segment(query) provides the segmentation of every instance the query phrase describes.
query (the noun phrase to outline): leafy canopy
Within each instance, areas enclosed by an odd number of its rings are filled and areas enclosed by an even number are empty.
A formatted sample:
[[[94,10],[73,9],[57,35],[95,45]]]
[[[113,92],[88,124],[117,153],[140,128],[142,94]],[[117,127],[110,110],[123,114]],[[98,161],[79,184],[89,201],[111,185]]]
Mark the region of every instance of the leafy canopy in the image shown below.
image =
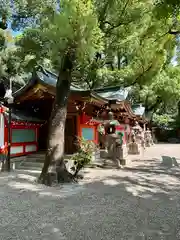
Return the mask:
[[[5,0],[1,2],[1,13],[6,13],[11,20],[13,29],[23,29],[23,33],[18,39],[16,43],[18,47],[17,55],[21,62],[26,62],[26,66],[29,70],[37,64],[42,63],[58,71],[63,56],[70,50],[75,52],[76,58],[76,66],[73,79],[85,87],[92,88],[107,85],[112,85],[133,86],[133,101],[140,101],[149,109],[153,108],[157,110],[157,106],[174,104],[177,100],[179,96],[179,72],[171,66],[171,60],[175,52],[175,48],[177,44],[177,36],[179,29],[180,4],[178,0],[166,0],[156,1],[142,0],[138,1],[134,0],[104,0],[100,1],[94,0],[64,0],[60,1],[52,0],[20,0],[12,1]]]
[[[97,18],[91,0],[84,1],[72,0],[62,0],[58,6],[57,2],[52,0],[46,1],[37,0],[30,3],[27,3],[30,1],[18,1],[13,3],[16,10],[16,14],[14,17],[12,26],[24,28],[22,36],[17,43],[21,57],[31,55],[35,62],[41,61],[45,58],[50,59],[51,62],[54,69],[59,70],[60,63],[63,56],[70,49],[75,52],[77,62],[78,61],[82,61],[88,57],[92,58],[95,52],[102,49],[102,34],[98,26]]]
[[[5,84],[8,88],[10,78],[14,83],[15,89],[19,88],[19,87],[25,83],[27,77],[27,73],[26,75],[24,69],[26,65],[26,63],[25,62],[21,62],[21,60],[17,55],[17,49],[13,42],[14,42],[14,38],[12,37],[11,32],[2,30],[0,28],[0,77],[1,81],[3,80]]]

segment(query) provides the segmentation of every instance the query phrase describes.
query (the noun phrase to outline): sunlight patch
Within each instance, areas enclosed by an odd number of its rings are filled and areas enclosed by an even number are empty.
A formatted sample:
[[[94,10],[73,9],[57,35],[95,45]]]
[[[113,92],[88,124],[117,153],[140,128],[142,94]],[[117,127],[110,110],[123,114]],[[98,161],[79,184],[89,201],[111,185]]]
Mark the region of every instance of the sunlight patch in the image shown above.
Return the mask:
[[[116,180],[112,179],[108,179],[103,181],[104,185],[109,185],[114,186],[119,184],[120,183]]]
[[[9,186],[15,189],[23,189],[31,191],[39,191],[43,189],[41,188],[36,185],[29,183],[25,183],[17,182],[11,181],[13,182],[9,182],[8,185]]]
[[[17,177],[21,179],[30,180],[28,181],[34,182],[37,178],[34,176],[22,174],[18,174]]]
[[[53,189],[52,187],[50,191],[47,191],[47,189],[44,189],[44,191],[39,192],[39,195],[42,196],[48,196],[62,198],[78,194],[80,192],[85,189],[84,188],[82,185],[77,187],[75,187],[70,185],[68,186],[64,186],[60,189]]]
[[[167,195],[167,192],[157,187],[156,188],[154,187],[146,187],[135,185],[127,184],[127,186],[125,187],[127,191],[131,193],[132,195],[137,196],[141,196],[142,198],[142,193],[144,198],[150,197],[156,193],[166,193]]]

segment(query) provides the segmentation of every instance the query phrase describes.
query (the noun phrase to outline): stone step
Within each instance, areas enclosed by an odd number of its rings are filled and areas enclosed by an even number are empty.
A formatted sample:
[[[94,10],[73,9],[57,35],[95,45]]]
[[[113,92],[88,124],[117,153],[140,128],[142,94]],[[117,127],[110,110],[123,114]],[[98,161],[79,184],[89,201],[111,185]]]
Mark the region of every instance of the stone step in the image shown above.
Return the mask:
[[[28,156],[20,156],[18,157],[11,157],[11,162],[17,162],[26,161],[27,157]]]
[[[27,155],[26,158],[29,159],[45,159],[45,153],[44,155],[32,154],[31,155]],[[73,155],[64,155],[64,159],[71,159]]]
[[[34,157],[30,157],[32,158],[27,158],[26,161],[29,162],[37,162],[44,163],[45,157],[41,158],[36,157],[38,158]]]
[[[44,163],[45,157],[41,158],[37,158],[31,157],[32,158],[28,158],[24,161],[31,162],[39,162]],[[65,162],[70,161],[70,158],[66,158],[65,156],[64,160]]]
[[[36,167],[40,168],[38,167],[42,168],[43,167],[43,163],[41,162],[35,162],[25,161],[19,164],[22,166],[26,166],[29,167],[27,166],[32,167],[30,166],[35,167]]]
[[[15,169],[20,170],[24,169],[25,170],[36,170],[41,171],[42,170],[42,166],[40,165],[36,165],[33,163],[29,164],[31,163],[26,164],[26,163],[21,164],[23,163],[14,163],[16,164],[12,167]]]
[[[44,157],[45,157],[46,154],[44,153],[34,153],[30,154],[25,157],[29,158],[33,157],[31,158],[36,157],[41,157],[39,158]],[[72,154],[65,154],[65,157],[69,159],[70,158],[74,155]]]
[[[32,170],[41,172],[42,168],[40,167],[27,166],[23,166],[19,165],[14,169],[21,170]]]
[[[28,158],[45,158],[45,154],[31,154],[29,155],[25,156]]]
[[[32,170],[42,170],[43,164],[43,162],[29,161],[24,161],[22,162],[16,162],[14,166],[12,167],[16,169]],[[66,164],[66,166],[69,171],[70,169],[73,165],[73,161],[68,161],[67,159]]]
[[[34,155],[45,155],[46,153],[46,151],[38,151],[36,152],[35,152],[31,154],[30,154],[27,156]]]

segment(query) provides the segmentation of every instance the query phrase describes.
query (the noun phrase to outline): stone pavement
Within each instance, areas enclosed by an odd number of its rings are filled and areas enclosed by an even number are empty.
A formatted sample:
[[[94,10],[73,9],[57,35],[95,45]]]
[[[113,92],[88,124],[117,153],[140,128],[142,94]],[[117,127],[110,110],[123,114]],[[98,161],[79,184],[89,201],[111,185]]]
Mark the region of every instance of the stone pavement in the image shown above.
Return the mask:
[[[180,167],[169,167],[161,165],[161,156],[165,156],[176,157],[178,163],[180,158],[180,145],[164,144],[154,146],[149,149],[140,157],[137,156],[131,157],[131,165],[127,168],[121,170],[111,169],[85,169],[85,179],[78,184],[50,187],[37,184],[34,181],[36,173],[25,171],[17,171],[9,175],[5,173],[0,173],[0,240],[31,240],[93,240],[144,240],[146,239],[159,240],[163,239],[172,240],[180,239]]]

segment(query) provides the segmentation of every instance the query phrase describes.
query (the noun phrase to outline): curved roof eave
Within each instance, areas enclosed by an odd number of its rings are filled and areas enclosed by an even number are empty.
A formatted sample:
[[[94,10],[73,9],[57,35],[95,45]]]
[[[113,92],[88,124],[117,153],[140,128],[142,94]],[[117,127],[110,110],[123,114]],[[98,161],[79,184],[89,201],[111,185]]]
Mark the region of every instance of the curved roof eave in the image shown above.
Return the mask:
[[[28,90],[33,86],[34,86],[37,81],[37,77],[36,79],[35,74],[34,72],[31,77],[27,83],[22,87],[20,89],[13,93],[13,97],[15,98],[19,96]]]
[[[137,117],[134,113],[131,107],[131,105],[129,101],[127,100],[122,101],[124,102],[124,105],[127,111],[130,113],[131,117]]]
[[[138,104],[132,104],[131,107],[135,115],[142,117],[144,116],[145,112],[145,107],[140,103]]]
[[[34,85],[39,83],[40,84],[45,86],[49,86],[55,89],[57,80],[57,75],[47,70],[44,70],[42,67],[41,69],[33,72],[31,77],[27,83],[21,88],[14,93],[13,92],[13,97],[17,97],[20,96],[25,93],[29,90],[32,89]],[[76,86],[72,84],[71,87],[71,92],[75,94],[77,93],[78,94],[80,93],[85,96],[89,96],[88,95],[104,103],[108,103],[108,99],[102,97],[97,93],[93,91],[89,90],[83,90],[82,88],[76,87]]]
[[[31,77],[25,86],[24,86],[14,93],[13,95],[15,98],[25,93],[32,88],[33,88],[34,85],[39,83],[40,84],[46,86],[50,86],[48,87],[54,88],[54,94],[55,96],[55,92],[56,84],[58,76],[54,73],[50,71],[45,69],[41,66],[38,66],[40,67],[33,72]],[[71,86],[71,93],[76,94],[82,94],[82,96],[89,96],[97,100],[98,100],[104,104],[110,103],[109,102],[110,99],[109,99],[100,95],[101,90],[102,92],[108,89],[117,90],[118,90],[121,88],[118,86],[108,88],[89,90],[85,90],[73,84]],[[118,99],[113,99],[115,100],[119,103]]]
[[[90,96],[98,100],[99,100],[105,104],[109,103],[109,100],[100,96],[99,94],[94,91],[90,91]]]
[[[122,101],[126,100],[130,90],[130,88],[128,87],[125,88],[121,86],[114,86],[110,87],[107,87],[99,89],[94,89],[95,92],[102,97],[103,97],[109,100],[113,100]]]
[[[39,83],[40,84],[45,86],[49,86],[54,88],[55,90],[57,79],[57,75],[53,74],[53,73],[43,69],[42,67],[40,72],[40,70],[38,70],[33,72],[29,80],[25,85],[15,92],[13,93],[13,97],[15,97],[15,98],[21,95],[26,92],[34,86],[34,85]],[[73,85],[71,87],[71,91],[74,93],[78,93],[80,92],[88,94],[89,92],[89,90],[84,90]]]
[[[56,86],[58,75],[57,75],[54,73],[50,71],[45,69],[42,67],[40,67],[40,69],[36,71],[36,73],[37,77],[41,84],[48,85],[55,88]],[[88,92],[90,90],[83,90],[83,89],[79,87],[74,85],[75,84],[71,84],[71,91],[75,92],[79,92],[84,91]]]

